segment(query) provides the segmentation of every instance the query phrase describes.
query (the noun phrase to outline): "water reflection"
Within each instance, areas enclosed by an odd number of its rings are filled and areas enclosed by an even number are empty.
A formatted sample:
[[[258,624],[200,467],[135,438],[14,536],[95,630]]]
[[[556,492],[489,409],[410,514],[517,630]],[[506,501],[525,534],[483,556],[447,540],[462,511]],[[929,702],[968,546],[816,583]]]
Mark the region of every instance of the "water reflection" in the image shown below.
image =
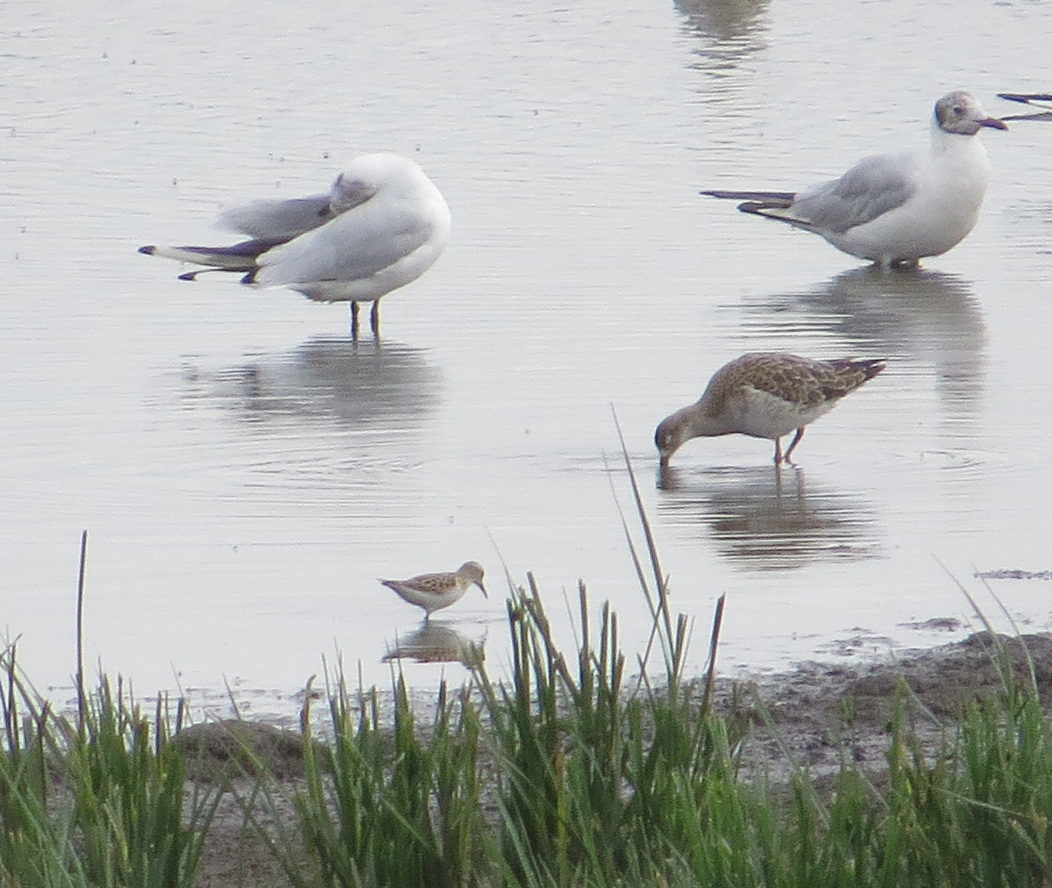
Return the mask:
[[[675,0],[676,9],[685,17],[685,29],[705,39],[704,44],[695,51],[702,60],[702,67],[709,68],[731,67],[745,56],[764,48],[765,42],[761,36],[766,28],[765,20],[769,0]]]
[[[438,370],[426,361],[422,350],[389,342],[349,340],[345,338],[315,338],[286,353],[257,357],[238,366],[210,373],[188,364],[183,371],[187,400],[214,404],[237,412],[245,422],[267,422],[289,417],[334,421],[342,425],[402,429],[419,427],[435,406],[441,390]]]
[[[749,302],[745,327],[769,333],[821,332],[858,345],[858,353],[876,357],[905,358],[933,369],[940,401],[954,416],[978,414],[985,377],[986,330],[982,313],[969,281],[957,275],[927,270],[862,268],[848,270],[802,293],[769,295]]]
[[[658,486],[667,493],[657,503],[668,524],[705,529],[717,545],[718,553],[744,569],[762,571],[797,568],[812,562],[841,559],[858,560],[879,557],[882,553],[877,538],[879,530],[875,509],[854,496],[806,485],[801,467],[777,469],[771,465],[744,468],[707,468],[697,471],[672,466],[661,473]]]
[[[428,621],[411,633],[397,636],[387,642],[387,653],[383,658],[383,662],[404,658],[420,663],[459,662],[471,669],[481,665],[484,659],[485,637],[477,641],[469,638],[448,625],[437,621]]]

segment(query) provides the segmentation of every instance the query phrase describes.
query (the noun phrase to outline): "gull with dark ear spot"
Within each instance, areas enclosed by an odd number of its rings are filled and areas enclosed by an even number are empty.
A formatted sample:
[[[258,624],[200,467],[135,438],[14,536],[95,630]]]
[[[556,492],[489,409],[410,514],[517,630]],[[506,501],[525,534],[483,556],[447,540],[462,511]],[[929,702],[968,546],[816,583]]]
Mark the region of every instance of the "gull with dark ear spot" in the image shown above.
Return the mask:
[[[283,200],[263,199],[225,211],[220,217],[220,225],[250,238],[230,247],[144,246],[139,251],[208,267],[179,276],[192,281],[206,270],[243,273],[242,283],[265,287],[285,286],[318,301],[351,303],[352,335],[358,336],[358,303],[372,301],[371,324],[374,335],[379,333],[379,298],[416,279],[433,264],[448,243],[452,218],[441,193],[415,162],[394,154],[373,154],[357,157],[337,178],[328,193]]]
[[[748,353],[726,364],[715,373],[698,401],[673,413],[657,426],[655,438],[662,470],[667,468],[673,454],[686,442],[694,438],[737,434],[773,440],[775,444],[774,464],[788,463],[804,432],[806,426],[831,410],[840,400],[885,369],[884,360],[814,360],[786,353]],[[795,431],[795,436],[783,457],[780,437]]]
[[[954,91],[940,98],[934,108],[929,149],[911,153],[874,155],[861,160],[839,178],[796,192],[706,190],[700,193],[719,198],[741,200],[740,211],[774,219],[817,234],[842,251],[883,266],[916,264],[921,258],[939,255],[954,247],[974,228],[987,187],[989,162],[981,141],[976,136],[983,128],[1008,129],[1004,121],[988,116],[976,99],[966,91]]]

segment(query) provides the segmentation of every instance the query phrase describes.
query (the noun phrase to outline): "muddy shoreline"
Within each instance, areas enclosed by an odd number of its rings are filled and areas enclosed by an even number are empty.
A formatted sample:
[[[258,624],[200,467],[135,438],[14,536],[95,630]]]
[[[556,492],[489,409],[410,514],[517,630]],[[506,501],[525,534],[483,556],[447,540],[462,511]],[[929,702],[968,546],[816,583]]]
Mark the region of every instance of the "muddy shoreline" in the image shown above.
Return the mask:
[[[716,706],[727,715],[749,719],[751,725],[742,750],[743,774],[761,774],[775,782],[795,768],[804,767],[818,780],[836,773],[846,756],[861,767],[880,785],[897,700],[916,737],[934,753],[942,739],[953,736],[956,722],[970,702],[994,695],[1003,687],[1003,670],[1010,669],[1027,682],[1032,674],[1043,702],[1052,699],[1052,634],[1037,634],[1013,638],[981,632],[961,641],[934,648],[901,652],[874,662],[857,664],[805,663],[792,670],[752,680],[717,679]],[[289,881],[256,832],[245,823],[245,814],[236,797],[238,781],[234,781],[234,792],[225,794],[208,836],[196,885],[200,888],[231,888],[249,883],[260,888],[285,888]],[[296,736],[275,727],[248,725],[246,735],[271,772],[280,775],[287,796],[296,791],[302,770],[302,754]],[[230,754],[229,729],[222,724],[198,726],[199,775],[211,782]],[[286,812],[289,826],[295,821],[291,805]]]

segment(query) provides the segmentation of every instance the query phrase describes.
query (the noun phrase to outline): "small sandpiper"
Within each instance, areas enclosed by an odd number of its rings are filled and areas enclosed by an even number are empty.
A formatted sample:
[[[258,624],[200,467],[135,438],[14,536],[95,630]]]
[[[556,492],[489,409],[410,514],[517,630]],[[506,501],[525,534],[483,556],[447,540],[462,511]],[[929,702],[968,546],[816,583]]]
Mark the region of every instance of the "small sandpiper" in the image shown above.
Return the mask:
[[[432,612],[448,607],[458,601],[473,584],[479,587],[484,596],[489,598],[483,583],[484,572],[481,565],[473,561],[465,563],[454,572],[444,572],[419,575],[406,580],[396,580],[380,579],[380,582],[391,589],[407,602],[425,610],[425,621],[429,620]]]
[[[840,399],[885,369],[884,360],[815,360],[784,353],[749,353],[731,361],[716,372],[699,400],[664,419],[657,427],[655,438],[662,468],[667,467],[674,452],[691,438],[736,433],[775,440],[774,463],[789,462],[806,426],[832,409]],[[780,438],[793,430],[796,434],[783,457]]]

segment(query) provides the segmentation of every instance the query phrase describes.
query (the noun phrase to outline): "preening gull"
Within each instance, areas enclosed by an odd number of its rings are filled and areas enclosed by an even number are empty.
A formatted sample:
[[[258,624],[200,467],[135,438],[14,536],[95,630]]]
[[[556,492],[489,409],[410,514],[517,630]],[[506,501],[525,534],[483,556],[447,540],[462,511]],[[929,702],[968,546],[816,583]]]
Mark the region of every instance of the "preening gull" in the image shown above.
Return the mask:
[[[940,98],[935,106],[930,148],[912,153],[873,155],[858,162],[841,177],[798,192],[741,191],[708,190],[700,193],[715,197],[742,200],[739,210],[775,219],[820,235],[839,250],[882,266],[913,264],[924,257],[942,254],[960,242],[974,228],[987,186],[989,166],[986,151],[976,134],[985,127],[1007,130],[1005,122],[987,115],[977,100],[967,91],[954,91]]]
[[[284,285],[320,302],[350,301],[353,335],[358,335],[358,302],[372,302],[371,323],[374,335],[379,333],[379,301],[384,295],[416,279],[438,258],[448,241],[451,225],[450,211],[440,192],[415,162],[394,154],[383,153],[358,156],[336,179],[328,193],[286,200],[262,199],[222,212],[219,225],[251,238],[229,247],[143,246],[140,252],[208,266],[179,276],[190,281],[207,269],[243,273],[242,283],[266,287]]]

